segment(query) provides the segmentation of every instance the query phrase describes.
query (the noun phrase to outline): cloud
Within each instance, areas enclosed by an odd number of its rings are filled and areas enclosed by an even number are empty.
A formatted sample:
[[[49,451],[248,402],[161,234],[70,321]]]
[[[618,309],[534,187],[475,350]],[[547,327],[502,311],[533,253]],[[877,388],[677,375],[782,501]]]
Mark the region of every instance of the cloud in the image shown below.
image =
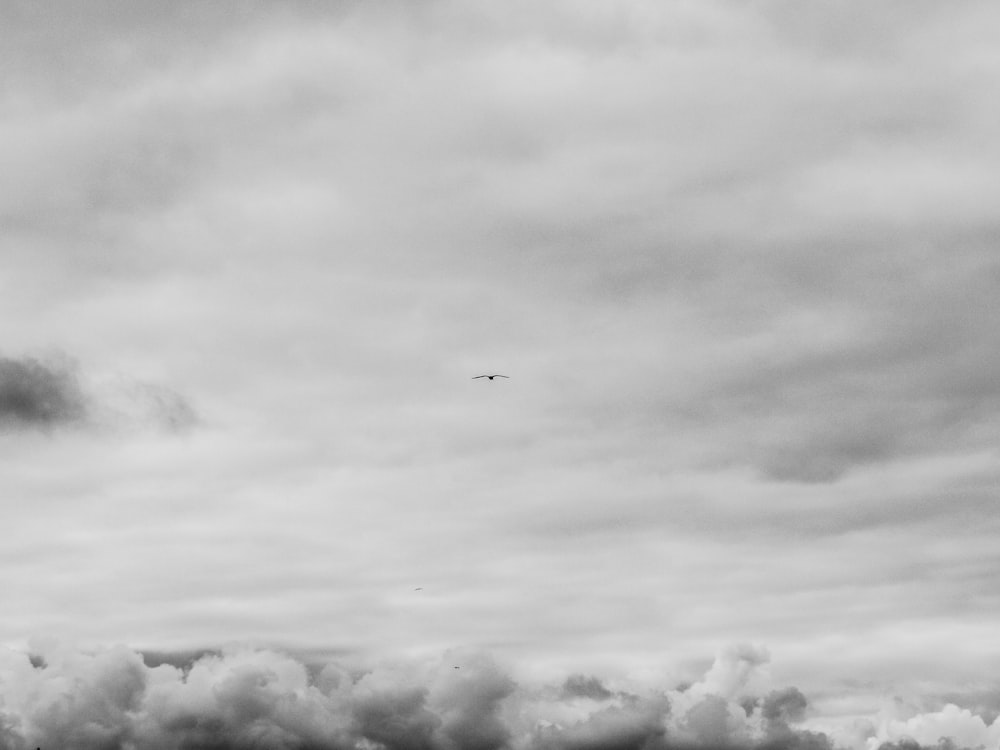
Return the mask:
[[[2,708],[8,725],[16,729],[15,741],[9,746],[14,750],[29,746],[97,748],[117,747],[129,739],[132,730],[131,711],[136,709],[146,690],[149,673],[138,654],[123,647],[117,647],[94,654],[77,653],[66,649],[57,649],[45,654],[45,664],[35,669],[24,655],[8,654],[2,664]]]
[[[604,700],[612,697],[613,693],[606,688],[597,677],[587,677],[581,674],[576,674],[568,677],[565,682],[562,689],[563,694],[568,697],[578,696],[590,698],[597,700]]]
[[[487,654],[459,649],[421,660],[395,660],[349,669],[333,661],[299,658],[287,652],[234,645],[218,651],[142,654],[120,646],[89,652],[41,640],[31,654],[7,649],[0,652],[0,749],[25,750],[35,747],[71,747],[81,750],[269,747],[290,750],[649,750],[949,750],[995,746],[1000,739],[1000,721],[987,722],[977,714],[954,705],[901,718],[890,714],[857,718],[870,726],[868,732],[843,735],[841,744],[807,717],[808,699],[796,686],[780,687],[753,701],[733,697],[733,687],[748,680],[718,681],[719,664],[747,663],[745,645],[724,649],[702,679],[690,687],[667,690],[632,684],[629,690],[608,690],[599,680],[572,675],[560,686],[519,684]],[[729,697],[705,689],[713,680]]]
[[[15,430],[34,429],[49,432],[58,428],[75,427],[117,431],[122,429],[151,428],[172,432],[186,431],[198,423],[198,416],[188,400],[174,390],[159,384],[143,382],[120,376],[111,380],[97,381],[93,378],[82,378],[76,363],[65,357],[53,357],[48,361],[27,357],[18,358],[0,357],[0,429]]]
[[[795,687],[772,691],[763,700],[761,704],[761,716],[772,725],[787,727],[788,724],[798,722],[804,718],[807,701],[806,697]]]
[[[9,184],[0,197],[6,227],[3,340],[16,351],[50,340],[80,353],[85,426],[120,431],[185,429],[194,411],[221,428],[169,446],[140,440],[110,452],[106,441],[63,441],[10,461],[22,477],[15,546],[4,584],[13,614],[94,636],[127,639],[144,630],[200,644],[236,629],[319,643],[336,620],[339,641],[503,642],[643,660],[671,627],[671,655],[705,639],[751,636],[804,650],[834,632],[845,656],[822,670],[893,657],[899,671],[982,663],[954,615],[989,621],[996,560],[988,544],[993,481],[962,489],[968,466],[938,463],[943,455],[995,454],[1000,399],[994,237],[996,178],[993,9],[973,4],[958,12],[843,10],[831,3],[528,2],[347,3],[357,12],[282,13],[247,4],[188,9],[145,1],[110,19],[72,4],[28,8],[0,31],[12,68],[2,129]],[[445,741],[429,681],[416,681],[398,715],[420,741]],[[518,368],[509,388],[464,394],[461,374],[485,360]],[[413,608],[382,592],[417,572],[448,594]],[[765,694],[740,682],[738,660],[697,697]],[[400,737],[377,700],[359,720],[384,737]],[[103,384],[92,364],[114,362],[129,376]],[[580,685],[573,705],[617,700]],[[297,617],[284,617],[274,601],[295,602]],[[683,715],[694,696],[679,696],[671,715]]]
[[[720,695],[709,694],[688,709],[680,722],[680,731],[685,740],[699,746],[722,747],[732,743],[733,737],[741,734],[745,724],[745,716],[742,711],[736,712],[728,701]]]
[[[170,432],[183,432],[197,425],[199,421],[198,415],[188,400],[175,390],[160,384],[144,382],[120,376],[108,381],[94,385],[95,410],[94,422],[102,427],[114,430],[141,428],[152,428]]]
[[[637,0],[609,10],[597,4],[420,4],[409,12],[347,2],[325,12],[304,3],[285,16],[266,9],[166,11],[145,3],[109,24],[73,9],[79,33],[41,34],[47,15],[25,10],[8,33],[34,53],[32,65],[80,92],[80,100],[21,112],[11,150],[24,163],[10,212],[49,240],[54,216],[71,219],[72,235],[98,236],[83,254],[42,242],[78,282],[138,268],[154,273],[226,264],[212,248],[236,248],[249,277],[206,286],[219,301],[199,312],[223,338],[257,326],[260,350],[227,352],[250,361],[290,340],[320,361],[324,345],[356,352],[338,370],[405,372],[385,365],[517,341],[504,356],[524,360],[552,350],[552,369],[586,368],[586,382],[569,379],[545,408],[619,423],[675,424],[680,410],[692,415],[689,433],[707,451],[786,482],[832,483],[857,468],[934,450],[942,433],[960,441],[997,418],[996,332],[989,254],[992,141],[976,135],[990,114],[974,107],[982,83],[941,41],[949,27],[972,33],[968,55],[988,42],[970,21],[988,10],[945,16],[926,7],[900,14],[868,9],[849,17],[829,2],[796,10],[773,1],[738,10],[723,3],[665,7]],[[268,285],[252,274],[275,243],[319,278],[323,293],[310,300],[301,279],[267,260]],[[338,316],[329,280],[348,272],[360,299]],[[67,41],[96,59],[80,71],[51,60]],[[393,275],[407,275],[412,301],[383,285]],[[356,321],[360,335],[330,329],[338,317]],[[132,69],[123,85],[108,86],[101,75]],[[672,331],[670,319],[694,332],[690,342]],[[423,335],[447,344],[428,357]],[[300,324],[324,319],[320,335]],[[114,50],[144,64],[116,63]],[[445,292],[425,286],[436,276]]]
[[[995,719],[989,724],[980,716],[967,709],[951,704],[947,704],[939,710],[919,713],[906,719],[886,718],[882,720],[874,736],[868,740],[868,750],[883,748],[887,750],[914,750],[918,748],[931,747],[941,750],[954,750],[958,748],[995,748],[1000,742],[1000,720]]]
[[[666,747],[665,738],[667,731],[663,720],[669,712],[669,701],[665,698],[649,700],[632,700],[621,706],[614,706],[600,709],[584,720],[566,728],[552,726],[539,728],[533,737],[532,750],[601,750],[606,749],[633,750],[661,748]]]
[[[737,699],[760,673],[762,669],[770,660],[770,654],[766,647],[747,643],[729,645],[720,651],[709,670],[701,680],[692,685],[688,692],[693,695],[707,695],[720,696],[728,700]]]
[[[502,701],[514,691],[516,685],[492,660],[484,656],[475,655],[461,660],[461,664],[453,666],[453,674],[445,679],[438,679],[429,697],[430,705],[441,715],[442,723],[439,731],[442,742],[434,743],[439,746],[476,750],[496,750],[506,744],[511,733],[500,717],[499,709]]]
[[[362,736],[387,747],[402,750],[422,750],[433,747],[433,737],[443,724],[442,719],[426,707],[428,691],[426,687],[387,686],[381,690],[359,691],[360,695],[355,698],[353,709],[356,729]]]
[[[218,654],[159,656],[160,665],[148,668],[140,655],[121,646],[88,655],[55,646],[33,660],[23,653],[7,652],[0,663],[0,714],[7,737],[3,750],[20,750],[29,746],[72,747],[88,750],[113,747],[171,748],[202,747],[353,748],[360,742],[387,749],[494,750],[506,744],[510,732],[498,716],[499,704],[514,690],[515,684],[484,656],[467,655],[460,670],[453,670],[451,654],[430,670],[414,666],[377,668],[354,679],[331,663],[316,671],[290,656],[267,650],[233,649]],[[187,665],[183,668],[170,665],[173,660]]]
[[[685,696],[684,691],[610,692],[595,679],[570,678],[574,690],[519,685],[488,656],[479,652],[451,651],[431,660],[384,663],[353,673],[333,663],[307,665],[289,653],[235,646],[218,652],[159,654],[147,665],[140,654],[122,646],[86,653],[53,643],[41,643],[35,655],[8,650],[0,654],[0,737],[4,750],[25,750],[31,747],[71,747],[83,750],[130,747],[169,750],[188,748],[310,748],[388,750],[624,750],[739,748],[830,750],[819,735],[783,727],[782,733],[759,732],[733,701],[716,694]],[[762,704],[774,717],[798,716],[801,694],[793,688],[772,693]],[[581,696],[581,692],[599,694],[599,699]]]
[[[68,362],[45,363],[33,358],[14,359],[3,356],[0,360],[0,428],[30,428],[47,430],[81,422],[87,414],[87,404],[78,382],[75,370]]]

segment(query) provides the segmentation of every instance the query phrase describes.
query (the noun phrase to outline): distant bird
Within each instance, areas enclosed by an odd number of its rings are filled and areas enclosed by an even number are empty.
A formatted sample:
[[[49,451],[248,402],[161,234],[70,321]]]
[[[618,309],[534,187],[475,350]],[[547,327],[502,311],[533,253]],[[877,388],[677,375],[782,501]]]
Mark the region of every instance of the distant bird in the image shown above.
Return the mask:
[[[500,374],[493,374],[491,375],[485,374],[483,375],[475,376],[471,379],[487,378],[492,381],[493,379],[498,377],[505,378],[509,379],[509,376],[504,375]]]
[[[419,591],[423,590],[423,587],[417,587],[412,590],[416,591]]]

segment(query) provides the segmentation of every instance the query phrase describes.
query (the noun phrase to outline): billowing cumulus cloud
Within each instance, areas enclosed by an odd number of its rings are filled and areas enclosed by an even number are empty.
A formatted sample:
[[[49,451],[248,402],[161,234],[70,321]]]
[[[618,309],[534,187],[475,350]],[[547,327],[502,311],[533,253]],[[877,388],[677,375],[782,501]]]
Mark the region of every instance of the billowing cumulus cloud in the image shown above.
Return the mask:
[[[160,750],[268,748],[349,750],[795,750],[955,750],[996,747],[1000,737],[1000,721],[986,722],[981,716],[952,704],[902,717],[878,713],[856,719],[869,727],[863,734],[843,734],[832,724],[830,734],[812,717],[808,697],[795,686],[778,687],[755,699],[745,691],[764,677],[761,660],[733,681],[718,681],[719,674],[734,674],[734,664],[748,664],[733,655],[750,653],[745,645],[722,650],[702,679],[687,687],[668,689],[631,682],[627,690],[608,691],[597,678],[570,675],[562,685],[520,684],[485,653],[461,650],[419,660],[390,660],[364,668],[313,658],[307,660],[276,650],[235,646],[216,651],[141,654],[123,646],[84,652],[52,642],[42,642],[30,653],[8,649],[0,652],[0,749],[29,750],[33,747],[70,747],[79,750]]]
[[[952,750],[995,746],[1000,726],[954,706],[873,725],[866,742],[840,745],[825,733],[805,726],[808,699],[795,686],[772,690],[745,714],[738,700],[702,690],[641,688],[634,691],[580,696],[558,687],[519,685],[485,654],[452,651],[432,660],[385,663],[365,670],[346,669],[333,662],[306,664],[290,654],[264,649],[235,648],[147,664],[139,654],[121,646],[88,654],[51,645],[42,656],[7,651],[0,662],[0,722],[5,750],[21,750],[35,746],[177,750],[184,748],[350,748],[368,750],[787,750],[833,750],[850,747],[868,750]],[[715,667],[730,661],[732,649],[716,658]]]
[[[694,695],[705,695],[722,696],[728,700],[737,698],[748,686],[751,682],[770,661],[770,654],[767,648],[749,643],[739,643],[727,647],[721,651],[704,677],[690,687],[688,692]]]
[[[0,659],[0,718],[4,750],[21,750],[35,746],[97,750],[109,748],[180,750],[187,748],[305,748],[405,750],[651,750],[673,748],[803,748],[831,750],[818,734],[797,732],[782,721],[782,732],[759,731],[733,701],[719,694],[653,690],[638,693],[612,693],[592,679],[567,678],[574,690],[520,686],[489,657],[475,652],[450,652],[432,661],[387,663],[361,672],[347,670],[334,663],[308,665],[290,655],[272,650],[236,648],[174,659],[152,658],[150,667],[140,654],[121,646],[87,654],[51,644],[39,655],[6,650]],[[764,712],[775,717],[798,717],[803,699],[794,688],[772,694],[763,702]]]
[[[991,724],[968,709],[964,709],[952,704],[945,704],[940,710],[924,712],[905,718],[888,718],[881,721],[876,733],[868,742],[868,750],[882,747],[886,750],[915,750],[919,747],[932,747],[941,750],[953,750],[957,748],[996,748],[1000,743],[1000,720],[994,719]]]

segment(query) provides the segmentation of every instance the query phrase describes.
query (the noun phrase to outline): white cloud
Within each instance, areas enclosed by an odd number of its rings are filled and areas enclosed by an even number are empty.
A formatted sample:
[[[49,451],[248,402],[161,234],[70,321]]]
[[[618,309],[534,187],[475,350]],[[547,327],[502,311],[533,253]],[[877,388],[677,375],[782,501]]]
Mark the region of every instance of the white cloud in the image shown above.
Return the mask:
[[[874,749],[883,742],[898,742],[906,738],[910,738],[923,745],[937,745],[942,738],[949,738],[959,747],[995,747],[1000,741],[1000,726],[995,719],[989,726],[984,720],[967,709],[962,709],[953,704],[948,704],[938,711],[921,713],[903,720],[887,718],[880,722],[876,735],[868,740],[867,746]]]

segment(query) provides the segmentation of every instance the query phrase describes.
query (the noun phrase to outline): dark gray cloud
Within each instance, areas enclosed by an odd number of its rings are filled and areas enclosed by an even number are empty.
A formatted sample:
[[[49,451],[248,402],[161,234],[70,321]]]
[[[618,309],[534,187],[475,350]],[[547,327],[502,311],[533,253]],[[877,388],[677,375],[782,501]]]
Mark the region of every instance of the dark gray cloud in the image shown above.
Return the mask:
[[[758,750],[834,750],[835,745],[825,733],[805,730],[787,731],[770,737],[757,745]]]
[[[146,666],[151,668],[160,666],[165,664],[182,670],[187,670],[202,658],[213,656],[221,656],[221,651],[210,649],[193,649],[186,651],[174,651],[142,650],[138,652]]]
[[[699,746],[724,747],[731,742],[730,713],[730,706],[728,701],[720,695],[708,694],[688,710],[681,725],[683,735],[687,741]]]
[[[878,745],[878,750],[985,750],[985,745],[979,745],[974,748],[970,748],[959,744],[952,737],[942,736],[936,743],[928,744],[923,744],[911,737],[904,737],[891,742],[884,742]]]
[[[779,690],[772,691],[761,701],[761,715],[771,724],[786,727],[791,723],[800,722],[804,717],[808,703],[806,698],[795,686]]]
[[[568,676],[562,688],[563,695],[570,697],[576,696],[589,698],[597,700],[605,700],[612,697],[613,693],[606,688],[598,678],[592,676],[590,677],[580,674]]]
[[[81,422],[87,414],[87,403],[79,385],[75,369],[66,362],[47,363],[31,358],[16,359],[1,357],[0,362],[0,427],[15,428],[33,428],[45,430]]]
[[[620,707],[611,707],[600,710],[583,721],[566,728],[549,727],[538,730],[532,743],[533,750],[651,750],[668,747],[664,720],[669,711],[669,702],[665,699],[650,701],[632,701]]]
[[[442,718],[426,707],[428,689],[423,687],[389,689],[360,695],[354,702],[354,715],[356,730],[360,735],[394,750],[429,750],[434,747],[434,735],[442,725]]]

